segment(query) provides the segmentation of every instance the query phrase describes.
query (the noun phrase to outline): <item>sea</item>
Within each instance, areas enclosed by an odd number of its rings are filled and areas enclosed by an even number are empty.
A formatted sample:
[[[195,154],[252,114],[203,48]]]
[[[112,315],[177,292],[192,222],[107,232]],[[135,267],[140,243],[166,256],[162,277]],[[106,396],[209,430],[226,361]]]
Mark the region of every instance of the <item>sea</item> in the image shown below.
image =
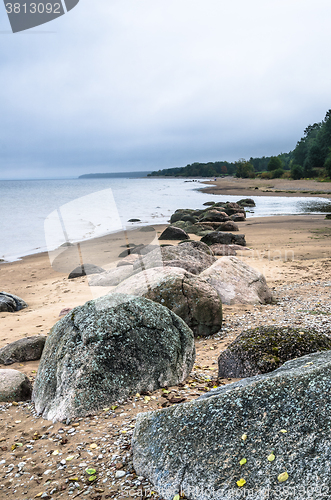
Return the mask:
[[[146,225],[167,223],[172,213],[179,208],[202,208],[205,201],[237,201],[241,197],[228,195],[222,196],[203,193],[200,190],[204,185],[197,181],[169,178],[122,178],[89,179],[31,180],[8,180],[0,181],[0,212],[1,216],[0,249],[0,260],[13,261],[23,256],[57,248],[61,244],[89,239],[109,233]],[[256,202],[256,207],[247,213],[247,217],[258,217],[314,213],[331,213],[331,202],[323,198],[263,196],[256,196],[252,194],[251,198]],[[129,222],[132,218],[140,221]]]

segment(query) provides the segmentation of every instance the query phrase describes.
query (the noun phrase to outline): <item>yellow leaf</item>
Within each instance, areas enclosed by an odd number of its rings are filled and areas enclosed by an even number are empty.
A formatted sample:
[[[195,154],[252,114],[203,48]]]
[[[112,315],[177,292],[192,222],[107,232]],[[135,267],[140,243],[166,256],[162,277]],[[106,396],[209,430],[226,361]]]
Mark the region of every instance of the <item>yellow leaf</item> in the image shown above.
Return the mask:
[[[36,495],[35,494],[35,498],[41,497],[43,493],[44,492],[41,492]]]
[[[144,398],[145,402],[151,401],[150,400],[151,398],[149,396],[145,396]]]
[[[73,478],[69,478],[69,481],[78,481],[78,477],[71,477]]]
[[[103,411],[106,412],[110,410],[109,406],[108,408],[103,408]]]
[[[285,472],[281,473],[278,477],[278,481],[281,482],[285,482],[289,477],[287,472]]]
[[[74,459],[74,458],[73,454],[72,456],[68,456],[66,459],[66,461],[70,461]]]
[[[243,434],[241,438],[244,442],[245,441],[247,440],[247,435],[245,434]]]
[[[247,463],[247,462],[246,458],[242,458],[244,459],[241,459],[239,463],[241,464],[239,465],[243,465]]]
[[[280,432],[283,433],[287,433],[287,430],[283,429],[281,429]]]
[[[52,454],[53,455],[55,456],[59,454],[59,450],[54,450]]]
[[[236,483],[238,486],[239,487],[241,487],[245,485],[246,484],[246,480],[242,478]]]
[[[180,496],[181,495],[177,494],[173,497],[173,500],[180,500]]]
[[[268,457],[268,461],[271,462],[275,460],[275,456],[272,452]]]
[[[96,443],[92,443],[91,445],[90,443],[90,448],[92,449],[96,449],[97,448],[97,444]]]
[[[124,430],[122,430],[122,431],[120,432],[124,434],[128,432]]]
[[[216,385],[213,386],[214,390],[215,389],[219,387]]]
[[[156,400],[156,396],[151,396],[151,399]]]
[[[163,391],[166,395],[167,394],[171,391],[164,389],[162,389],[162,393]]]
[[[13,401],[12,404],[14,406],[18,406],[18,403],[15,401]]]
[[[114,410],[119,407],[115,405],[113,406],[111,406],[111,410]]]
[[[135,397],[138,398],[140,397],[140,394],[138,393],[137,392]]]

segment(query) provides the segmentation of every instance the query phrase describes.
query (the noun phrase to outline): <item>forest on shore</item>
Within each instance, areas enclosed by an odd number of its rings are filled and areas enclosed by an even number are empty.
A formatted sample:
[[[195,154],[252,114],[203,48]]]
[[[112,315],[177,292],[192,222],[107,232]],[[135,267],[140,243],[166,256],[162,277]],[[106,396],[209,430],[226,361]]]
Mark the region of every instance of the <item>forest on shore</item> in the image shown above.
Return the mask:
[[[275,156],[256,158],[251,157],[248,161],[242,158],[234,162],[220,161],[204,163],[197,162],[181,167],[169,168],[151,172],[148,176],[196,177],[219,177],[229,175],[233,175],[243,178],[252,178],[259,177],[267,179],[280,178],[290,178],[298,180],[304,178],[317,178],[320,180],[326,180],[331,178],[331,108],[322,121],[308,126],[304,131],[303,137],[298,141],[294,150],[287,153],[281,153]]]

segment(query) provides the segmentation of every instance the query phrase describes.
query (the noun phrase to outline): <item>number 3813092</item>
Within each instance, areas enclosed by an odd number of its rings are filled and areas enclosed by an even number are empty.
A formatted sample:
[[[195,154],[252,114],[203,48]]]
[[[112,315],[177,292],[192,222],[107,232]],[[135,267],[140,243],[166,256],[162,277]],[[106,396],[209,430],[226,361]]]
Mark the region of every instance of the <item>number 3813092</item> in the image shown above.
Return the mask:
[[[8,14],[14,13],[17,14],[24,14],[29,13],[36,14],[34,13],[60,14],[60,3],[55,3],[54,5],[50,3],[31,3],[28,7],[26,3],[22,4],[16,3],[6,3],[6,10]]]

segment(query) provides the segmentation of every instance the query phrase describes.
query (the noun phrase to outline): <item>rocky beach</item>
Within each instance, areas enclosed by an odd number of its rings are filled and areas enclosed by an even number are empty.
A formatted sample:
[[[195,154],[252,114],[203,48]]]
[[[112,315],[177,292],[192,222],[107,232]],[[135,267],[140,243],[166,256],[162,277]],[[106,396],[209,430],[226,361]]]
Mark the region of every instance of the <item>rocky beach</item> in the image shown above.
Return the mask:
[[[148,255],[127,245],[120,265],[113,260],[96,274],[69,278],[69,272],[50,264],[48,253],[31,255],[12,263],[0,262],[1,290],[23,299],[27,305],[15,312],[1,311],[0,369],[20,371],[26,384],[35,385],[33,401],[13,398],[0,404],[0,498],[28,499],[39,498],[136,499],[191,500],[240,498],[245,487],[256,500],[264,498],[308,498],[305,488],[312,483],[316,491],[311,498],[327,498],[329,470],[317,460],[326,460],[329,441],[327,417],[315,420],[324,410],[306,389],[315,383],[327,409],[329,404],[329,347],[331,327],[331,269],[330,252],[331,222],[324,214],[244,218],[249,205],[225,204],[226,194],[237,195],[238,199],[260,194],[291,196],[331,196],[331,185],[302,181],[265,181],[235,179],[213,182],[204,189],[206,205],[203,210],[172,213],[171,226],[155,225]],[[130,373],[130,390],[118,390],[129,385],[119,377],[113,387],[108,385],[108,367],[100,382],[90,361],[97,354],[103,356],[103,341],[111,331],[118,331],[130,319],[124,330],[131,343],[110,344],[129,364],[118,364],[118,373]],[[38,371],[40,352],[33,360],[15,359],[15,353],[6,354],[2,348],[21,339],[47,336],[52,328]],[[268,340],[249,356],[241,350],[240,343],[244,332],[261,339],[267,330]],[[112,240],[106,236],[89,242],[88,255],[112,251]],[[110,292],[135,298],[106,306],[100,297]],[[92,366],[86,379],[76,375],[80,360],[87,353],[85,346],[91,346],[84,364]],[[138,353],[129,350],[138,328],[145,340]],[[160,352],[155,354],[149,337],[153,328],[159,333]],[[75,398],[79,392],[83,401],[66,404],[66,397]],[[292,495],[279,497],[284,486],[293,488]],[[209,202],[208,193],[220,194],[220,202]],[[157,375],[146,385],[142,382],[153,369]],[[282,407],[282,392],[294,406]],[[53,385],[58,398],[44,390]],[[299,417],[293,407],[299,406],[302,394],[302,406]],[[219,415],[222,428],[212,418],[213,413]],[[293,493],[301,480],[303,493]],[[141,366],[147,367],[139,379],[137,375]],[[174,350],[165,347],[169,337]],[[311,411],[310,404],[316,404],[316,416]],[[162,351],[162,362],[155,356]],[[216,437],[220,444],[219,450],[215,448]],[[101,397],[92,398],[94,390]]]

